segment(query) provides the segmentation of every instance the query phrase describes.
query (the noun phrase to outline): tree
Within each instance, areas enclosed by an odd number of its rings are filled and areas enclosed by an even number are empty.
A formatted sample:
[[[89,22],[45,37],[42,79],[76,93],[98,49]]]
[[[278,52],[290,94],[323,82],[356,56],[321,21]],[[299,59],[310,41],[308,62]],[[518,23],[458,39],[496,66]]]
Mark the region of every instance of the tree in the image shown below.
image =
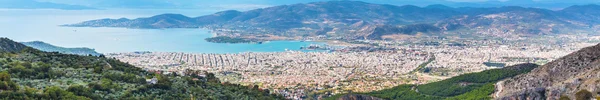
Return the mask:
[[[168,76],[165,76],[158,74],[154,77],[156,77],[158,81],[157,84],[154,85],[155,87],[163,89],[170,89],[171,87],[171,83],[172,85],[171,81]]]
[[[43,94],[46,99],[55,100],[91,100],[91,99],[81,96],[77,96],[75,95],[71,92],[66,91],[61,89],[61,88],[54,86],[52,87],[46,88],[46,89]]]
[[[567,96],[563,95],[558,99],[561,100],[572,100]]]
[[[98,95],[94,94],[92,90],[91,89],[81,85],[75,85],[71,86],[66,90],[73,93],[78,96],[83,96],[94,99],[100,99],[100,97]]]
[[[103,71],[103,70],[102,66],[97,66],[93,68],[93,72],[98,73],[102,73]]]
[[[581,90],[575,94],[576,100],[590,100],[592,97],[593,99],[593,97],[592,93],[584,89],[585,90]]]
[[[18,90],[18,85],[12,81],[9,73],[7,72],[0,72],[0,90]]]
[[[220,83],[220,80],[214,76],[216,75],[212,73],[207,73],[206,78],[207,78],[207,82],[216,83]]]

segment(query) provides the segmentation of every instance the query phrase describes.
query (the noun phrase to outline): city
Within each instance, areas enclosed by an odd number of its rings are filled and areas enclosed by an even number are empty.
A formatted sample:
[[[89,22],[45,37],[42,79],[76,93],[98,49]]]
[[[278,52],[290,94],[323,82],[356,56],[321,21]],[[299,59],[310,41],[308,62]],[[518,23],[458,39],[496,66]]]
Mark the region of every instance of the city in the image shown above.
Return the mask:
[[[564,40],[572,40],[567,43],[553,44],[546,42],[519,42],[509,40],[511,45],[493,40],[472,40],[460,42],[460,46],[442,43],[449,41],[456,42],[461,40],[438,40],[443,44],[433,45],[426,45],[415,43],[415,45],[396,45],[404,42],[376,41],[367,41],[373,44],[389,45],[383,48],[394,48],[392,49],[380,49],[372,50],[357,47],[373,47],[359,44],[343,46],[357,46],[353,48],[349,47],[341,48],[327,52],[305,52],[293,51],[270,53],[249,52],[245,53],[220,54],[187,53],[165,52],[147,52],[113,53],[105,55],[145,69],[150,70],[178,73],[183,73],[187,70],[197,70],[218,73],[217,77],[221,78],[223,82],[228,82],[247,85],[257,85],[261,88],[276,90],[285,90],[280,94],[297,93],[289,96],[291,98],[301,98],[312,92],[324,94],[335,94],[351,92],[368,92],[388,88],[402,84],[424,84],[445,79],[462,74],[476,72],[524,63],[530,63],[545,64],[587,46],[592,46],[599,36],[582,39],[567,38]],[[494,66],[493,63],[497,63],[502,66]]]

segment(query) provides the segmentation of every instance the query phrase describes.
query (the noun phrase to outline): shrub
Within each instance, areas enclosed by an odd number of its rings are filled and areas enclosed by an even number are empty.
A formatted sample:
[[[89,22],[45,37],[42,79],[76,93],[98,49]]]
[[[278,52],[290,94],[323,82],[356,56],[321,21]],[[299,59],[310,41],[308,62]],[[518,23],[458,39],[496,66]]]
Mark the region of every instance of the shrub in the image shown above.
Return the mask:
[[[593,98],[592,93],[586,90],[581,90],[575,94],[576,100],[591,100],[589,99]]]
[[[77,96],[75,95],[71,92],[66,91],[59,88],[59,87],[54,86],[52,87],[46,88],[46,89],[43,94],[46,99],[55,100],[91,100],[91,99],[81,96]]]
[[[32,98],[28,96],[24,93],[22,92],[6,91],[2,91],[4,92],[0,92],[0,99],[5,100],[28,100]]]
[[[19,89],[17,84],[11,80],[11,77],[9,73],[5,72],[0,72],[0,90],[17,90]]]
[[[567,96],[563,95],[558,99],[561,100],[572,100]]]
[[[88,97],[92,99],[99,99],[101,98],[97,95],[93,93],[92,89],[90,89],[84,86],[78,85],[75,85],[71,86],[66,90],[73,93],[78,96],[83,96]]]

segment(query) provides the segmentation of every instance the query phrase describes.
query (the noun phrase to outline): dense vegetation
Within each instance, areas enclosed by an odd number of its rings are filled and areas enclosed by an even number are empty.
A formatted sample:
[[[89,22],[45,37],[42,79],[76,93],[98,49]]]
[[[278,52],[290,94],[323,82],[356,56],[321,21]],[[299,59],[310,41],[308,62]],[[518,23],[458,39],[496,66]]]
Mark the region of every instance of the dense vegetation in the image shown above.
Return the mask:
[[[590,91],[586,90],[581,90],[575,94],[576,100],[591,100],[593,97],[593,95]]]
[[[218,43],[249,43],[254,41],[247,40],[242,38],[235,38],[224,36],[220,36],[216,37],[206,38],[205,40],[209,42]]]
[[[490,67],[504,67],[507,65],[505,63],[501,63],[489,62],[484,62],[483,64]]]
[[[415,70],[411,71],[411,73],[418,72],[416,71],[421,72],[427,73],[431,71],[431,70],[432,69],[425,67],[436,59],[435,58],[433,55],[432,58],[431,57],[428,61],[423,63],[418,66]]]
[[[70,55],[65,54],[44,52],[28,47],[20,50],[8,47],[2,47],[0,50],[0,99],[14,99],[18,100],[37,99],[54,99],[83,100],[90,99],[94,100],[103,99],[159,99],[172,100],[191,99],[244,100],[250,99],[259,100],[283,99],[282,97],[270,94],[268,90],[264,90],[252,87],[243,86],[234,84],[222,83],[212,74],[208,73],[202,77],[197,74],[202,72],[190,71],[186,76],[182,76],[173,74],[160,74],[147,72],[141,69],[114,59],[101,57]],[[0,38],[0,43],[15,43],[10,46],[15,47],[15,45],[23,45],[13,42],[1,42],[4,41],[11,41],[4,38]],[[156,78],[157,82],[154,84],[149,84],[146,79]]]
[[[503,68],[499,69],[493,69],[480,72],[476,73],[471,73],[458,76],[448,79],[440,81],[422,85],[412,85],[410,84],[397,86],[392,88],[383,90],[366,93],[356,93],[359,94],[363,94],[385,99],[402,100],[439,100],[443,99],[452,100],[472,100],[491,99],[490,95],[494,92],[495,88],[493,84],[501,80],[521,74],[526,73],[532,70],[538,66],[534,64],[521,64],[517,65]],[[327,99],[335,99],[340,97],[340,95],[337,95]]]
[[[519,65],[519,67],[512,67],[500,69],[496,69],[488,70],[477,73],[471,73],[458,76],[445,80],[428,84],[418,86],[417,88],[419,92],[424,94],[431,95],[447,97],[459,95],[476,89],[488,83],[494,83],[500,80],[528,72],[533,69],[535,65],[531,64],[527,64],[525,65]]]

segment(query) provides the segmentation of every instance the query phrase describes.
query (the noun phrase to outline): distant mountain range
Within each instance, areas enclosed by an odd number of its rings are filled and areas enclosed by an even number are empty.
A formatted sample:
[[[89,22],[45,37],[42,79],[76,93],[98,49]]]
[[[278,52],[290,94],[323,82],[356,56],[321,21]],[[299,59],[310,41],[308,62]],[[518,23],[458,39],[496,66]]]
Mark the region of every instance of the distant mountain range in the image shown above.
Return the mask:
[[[97,9],[91,7],[76,5],[62,4],[47,2],[40,2],[33,0],[0,0],[0,8],[19,9],[54,9],[73,10],[80,10],[93,9]]]
[[[79,5],[84,5],[97,8],[115,8],[138,9],[217,9],[226,10],[230,9],[241,10],[250,10],[252,9],[268,7],[272,5],[280,5],[315,2],[331,1],[333,0],[84,0],[86,1],[78,0],[36,0],[39,1],[46,1],[56,3]],[[566,7],[574,5],[591,4],[600,4],[600,1],[596,0],[358,0],[361,1],[379,4],[404,5],[408,5],[425,6],[435,4],[441,4],[453,7],[490,7],[513,6],[531,7],[535,8],[558,9],[566,8]]]
[[[164,14],[146,18],[130,19],[123,18],[119,19],[104,19],[81,22],[82,23],[63,25],[74,27],[114,27],[137,28],[207,28],[215,30],[226,29],[226,31],[215,31],[218,35],[229,36],[244,36],[271,35],[291,37],[302,36],[313,36],[324,35],[349,39],[381,39],[381,36],[397,34],[415,34],[419,33],[436,34],[444,32],[451,33],[461,32],[465,30],[477,34],[485,34],[502,35],[509,34],[528,35],[547,34],[568,33],[574,30],[600,30],[600,5],[588,5],[572,6],[559,11],[535,8],[527,8],[514,6],[490,8],[474,8],[470,7],[454,8],[442,5],[432,5],[425,7],[421,7],[409,5],[401,6],[382,4],[373,4],[357,1],[330,1],[303,4],[285,5],[247,11],[243,12],[231,10],[193,18],[178,14]]]
[[[65,54],[71,54],[87,56],[87,55],[100,56],[101,54],[97,52],[93,49],[87,48],[68,48],[55,46],[44,42],[38,41],[34,41],[30,42],[20,42],[25,45],[42,51],[49,52],[57,52]]]

